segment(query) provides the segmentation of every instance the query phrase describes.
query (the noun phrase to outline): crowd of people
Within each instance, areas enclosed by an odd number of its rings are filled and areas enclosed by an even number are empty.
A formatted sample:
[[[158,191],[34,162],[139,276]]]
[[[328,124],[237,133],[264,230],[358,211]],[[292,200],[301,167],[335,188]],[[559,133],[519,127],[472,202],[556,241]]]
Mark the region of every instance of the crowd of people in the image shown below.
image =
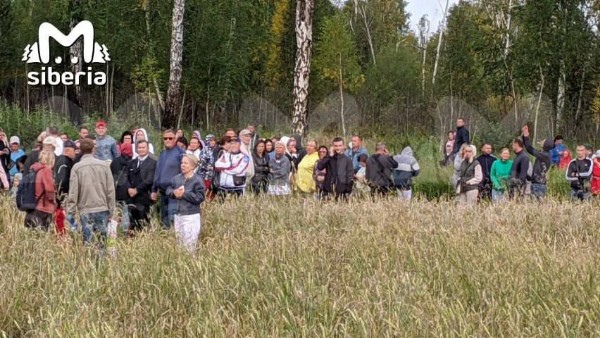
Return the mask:
[[[162,132],[163,150],[157,154],[145,128],[124,131],[118,141],[109,135],[107,122],[101,120],[96,123],[93,137],[87,127],[81,127],[75,139],[51,126],[39,135],[33,150],[26,154],[18,136],[8,137],[0,130],[0,181],[5,190],[10,190],[19,209],[26,212],[25,227],[48,230],[53,222],[58,234],[81,229],[84,243],[91,243],[95,237],[101,246],[106,244],[108,221],[116,220],[127,235],[132,237],[149,225],[153,203],[158,205],[162,227],[166,229],[173,228],[181,245],[192,252],[196,248],[201,228],[200,206],[205,200],[217,202],[247,194],[282,196],[294,194],[321,200],[346,200],[360,195],[374,198],[394,195],[401,200],[411,200],[413,179],[419,174],[420,168],[411,148],[406,146],[399,154],[391,154],[384,143],[375,144],[373,155],[364,147],[362,138],[354,134],[348,147],[340,136],[333,139],[330,146],[320,145],[313,139],[303,143],[300,136],[261,138],[251,123],[237,133],[232,127],[219,137],[210,134],[203,137],[199,131],[194,131],[188,139],[182,130],[166,130]],[[547,194],[547,173],[553,167],[564,168],[566,178],[571,184],[573,198],[583,200],[600,193],[600,150],[593,159],[590,146],[577,145],[576,158],[572,160],[560,136],[541,142],[541,149],[536,149],[531,141],[528,127],[522,128],[522,136],[512,142],[513,160],[509,149],[502,149],[497,160],[489,143],[482,146],[482,154],[478,157],[463,119],[458,119],[456,131],[449,132],[442,164],[455,166],[452,180],[459,204],[470,205],[486,199],[498,202],[507,199],[522,199],[529,194],[540,200]],[[531,165],[528,154],[536,159]]]
[[[258,137],[254,125],[250,125],[238,132],[230,128],[220,137],[210,134],[203,138],[199,131],[194,131],[188,140],[182,130],[165,130],[162,134],[163,150],[157,155],[145,129],[139,128],[123,132],[117,141],[109,135],[107,122],[101,120],[96,123],[93,136],[87,127],[80,127],[78,137],[72,139],[51,126],[39,135],[34,148],[28,154],[22,149],[20,140],[16,135],[7,140],[4,132],[0,132],[0,180],[5,190],[10,190],[19,209],[26,212],[25,224],[27,228],[48,230],[53,223],[57,233],[62,235],[68,230],[77,231],[80,227],[84,243],[91,243],[96,236],[101,247],[106,243],[108,222],[116,220],[127,235],[133,237],[149,224],[153,203],[158,205],[162,227],[166,229],[173,227],[181,245],[193,252],[201,229],[200,205],[206,200],[219,202],[229,197],[237,197],[247,194],[282,196],[294,194],[326,200],[346,200],[355,195],[380,196],[397,192],[401,199],[410,199],[412,178],[419,174],[419,166],[409,147],[392,157],[384,143],[376,144],[374,155],[370,157],[359,136],[353,136],[351,144],[347,149],[343,138],[334,138],[330,147],[320,145],[314,140],[307,141],[304,147],[300,136],[265,139]]]
[[[508,198],[520,201],[529,195],[540,201],[546,197],[547,193],[548,174],[550,170],[564,170],[566,180],[570,183],[572,199],[583,201],[600,194],[600,149],[595,153],[590,145],[581,144],[576,146],[576,157],[572,158],[571,153],[566,147],[562,136],[545,139],[539,142],[540,149],[536,149],[531,140],[528,125],[522,128],[520,137],[512,140],[512,150],[515,156],[511,160],[511,152],[507,147],[501,150],[499,159],[494,156],[491,144],[483,144],[481,156],[477,156],[477,148],[470,143],[470,134],[466,128],[464,119],[460,118],[456,122],[457,130],[449,132],[445,148],[444,159],[440,162],[444,165],[453,165],[455,171],[452,180],[460,204],[470,205],[486,199],[498,202]],[[533,164],[529,156],[534,158]]]

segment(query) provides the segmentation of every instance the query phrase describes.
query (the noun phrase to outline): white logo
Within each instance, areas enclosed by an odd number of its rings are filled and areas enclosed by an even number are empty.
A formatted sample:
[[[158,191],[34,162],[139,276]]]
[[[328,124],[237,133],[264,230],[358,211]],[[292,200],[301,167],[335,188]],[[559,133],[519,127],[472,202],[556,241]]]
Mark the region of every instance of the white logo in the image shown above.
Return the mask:
[[[66,36],[52,24],[45,22],[41,24],[38,31],[39,41],[25,47],[22,61],[29,63],[33,63],[50,64],[50,39],[51,37],[61,45],[65,47],[71,47],[81,36],[83,41],[83,61],[88,64],[93,63],[105,63],[110,60],[107,47],[94,41],[94,29],[91,21],[82,21],[74,27],[72,31]],[[83,82],[89,85],[102,85],[106,84],[106,74],[103,72],[93,72],[92,67],[87,67],[87,72],[76,72],[78,73],[53,71],[52,67],[47,67],[41,66],[41,72],[28,72],[28,85],[46,84],[55,85],[78,85]],[[80,62],[77,56],[70,59],[72,64],[76,64]],[[62,63],[62,57],[56,57],[54,61],[57,65]]]

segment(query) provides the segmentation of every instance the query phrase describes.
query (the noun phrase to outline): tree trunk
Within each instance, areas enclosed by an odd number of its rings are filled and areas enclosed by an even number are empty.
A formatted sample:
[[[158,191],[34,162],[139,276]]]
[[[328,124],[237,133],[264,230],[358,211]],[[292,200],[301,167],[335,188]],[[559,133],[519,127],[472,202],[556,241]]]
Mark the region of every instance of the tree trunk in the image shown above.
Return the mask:
[[[307,118],[308,96],[311,57],[312,53],[312,23],[314,11],[314,0],[298,0],[296,11],[296,40],[297,46],[293,96],[294,98],[294,108],[292,124],[292,129],[294,133],[305,136],[307,131]]]
[[[75,125],[79,125],[81,121],[81,114],[82,110],[81,99],[81,86],[79,85],[67,86],[67,101],[68,99],[67,107],[70,121]],[[71,66],[71,72],[77,74],[82,71],[82,39],[78,39],[69,49],[69,62]],[[72,15],[70,22],[70,29],[72,30],[83,18],[81,11],[80,0],[71,0],[69,4]],[[107,110],[105,113],[109,113]]]
[[[537,139],[538,122],[539,112],[545,84],[545,80],[542,68],[540,64],[539,68],[540,74],[540,92],[538,97],[538,101],[536,107],[534,123],[534,128],[533,141],[535,142]]]
[[[364,6],[360,6],[358,0],[355,0],[355,5],[357,9],[361,14],[365,28],[366,33],[371,55],[372,56],[373,64],[376,64],[376,60],[374,47],[370,29],[367,19],[367,15]]]
[[[583,65],[581,80],[577,106],[574,122],[576,125],[578,124],[582,109],[584,92],[585,86],[586,72],[587,64],[587,60]]]
[[[422,50],[422,65],[421,69],[422,77],[422,85],[421,83],[422,96],[423,102],[425,99],[426,77],[427,46],[427,38],[429,31],[429,22],[426,17],[426,15],[424,15],[419,22],[420,46]]]
[[[340,104],[340,112],[342,128],[343,136],[345,140],[346,138],[346,132],[345,115],[345,111],[343,87],[343,76],[342,59],[340,54],[339,71],[339,82]]]
[[[445,29],[445,25],[448,9],[449,4],[449,0],[446,0],[446,4],[443,17],[439,35],[437,48],[432,79],[432,85],[435,85],[440,55],[444,31]]]
[[[172,22],[171,50],[170,59],[170,69],[169,84],[165,106],[165,111],[162,117],[162,126],[167,128],[174,127],[176,124],[181,105],[181,100],[180,83],[182,75],[183,36],[184,12],[185,0],[175,0],[173,9]]]
[[[560,63],[558,83],[558,90],[556,104],[556,112],[555,129],[558,133],[560,130],[562,120],[564,111],[565,96],[566,90],[566,82],[565,65],[563,59]]]

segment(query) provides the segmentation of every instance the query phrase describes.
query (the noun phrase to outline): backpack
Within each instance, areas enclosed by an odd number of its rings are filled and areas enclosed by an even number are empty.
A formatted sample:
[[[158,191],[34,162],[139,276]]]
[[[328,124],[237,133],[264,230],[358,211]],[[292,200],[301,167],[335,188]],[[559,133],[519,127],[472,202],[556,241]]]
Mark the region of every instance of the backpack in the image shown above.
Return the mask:
[[[35,192],[36,172],[32,170],[26,174],[24,174],[22,179],[17,190],[16,196],[16,200],[17,208],[21,211],[27,211],[34,210],[36,206],[39,199],[35,197]]]

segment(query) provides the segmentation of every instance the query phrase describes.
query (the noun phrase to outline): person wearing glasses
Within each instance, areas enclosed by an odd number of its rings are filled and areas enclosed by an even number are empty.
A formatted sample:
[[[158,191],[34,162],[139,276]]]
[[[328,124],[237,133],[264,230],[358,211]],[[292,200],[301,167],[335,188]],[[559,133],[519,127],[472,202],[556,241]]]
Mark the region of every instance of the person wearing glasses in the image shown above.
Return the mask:
[[[181,173],[181,160],[185,153],[181,148],[176,146],[176,135],[173,130],[169,129],[163,133],[163,138],[165,150],[160,155],[157,162],[154,178],[151,196],[151,201],[157,201],[160,194],[161,223],[164,229],[170,229],[173,222],[173,214],[169,207],[170,200],[169,196],[165,193],[167,188],[171,185],[172,178]]]
[[[460,167],[459,174],[459,180],[457,185],[458,205],[473,205],[477,203],[479,191],[478,187],[483,179],[483,175],[481,166],[475,158],[476,154],[476,147],[473,145],[464,146],[462,156],[463,160]]]

